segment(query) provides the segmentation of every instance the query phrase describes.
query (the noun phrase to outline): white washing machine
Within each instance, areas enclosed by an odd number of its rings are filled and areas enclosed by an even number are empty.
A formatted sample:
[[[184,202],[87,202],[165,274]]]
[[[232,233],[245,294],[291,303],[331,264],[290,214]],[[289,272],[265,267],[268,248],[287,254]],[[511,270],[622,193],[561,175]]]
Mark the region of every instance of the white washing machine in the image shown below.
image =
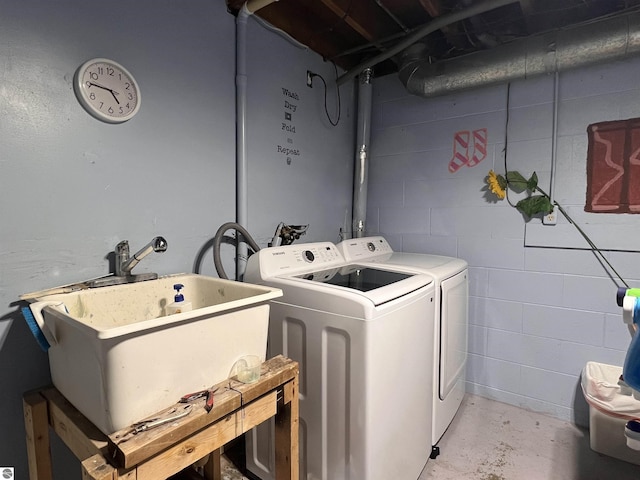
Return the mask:
[[[453,419],[461,403],[465,393],[466,364],[468,347],[468,265],[466,261],[452,257],[424,254],[394,252],[388,242],[381,236],[357,238],[343,241],[337,246],[347,262],[363,262],[368,266],[372,261],[379,265],[396,266],[409,266],[433,276],[435,284],[435,330],[426,337],[428,342],[433,342],[434,358],[430,363],[433,367],[433,415],[431,424],[432,432],[432,445],[436,445]],[[434,448],[434,456],[439,451]]]
[[[424,338],[434,331],[434,283],[432,277],[409,267],[347,265],[334,244],[326,242],[292,245],[262,249],[249,259],[245,275],[247,282],[276,286],[283,290],[283,296],[272,302],[270,308],[269,355],[281,353],[299,362],[300,366],[300,479],[312,480],[414,480],[418,478],[431,452],[431,394],[423,385],[432,383],[432,368],[426,368],[433,356],[433,342],[424,343]],[[267,431],[255,429],[247,439],[247,469],[264,480],[273,478],[273,448]]]

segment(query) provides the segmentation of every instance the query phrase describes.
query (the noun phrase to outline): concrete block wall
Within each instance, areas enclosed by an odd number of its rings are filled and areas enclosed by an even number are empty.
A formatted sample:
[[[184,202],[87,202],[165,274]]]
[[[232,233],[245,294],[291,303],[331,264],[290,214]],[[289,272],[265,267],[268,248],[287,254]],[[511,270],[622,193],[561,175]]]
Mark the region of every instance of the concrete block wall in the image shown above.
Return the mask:
[[[507,85],[500,85],[428,99],[409,95],[396,77],[392,75],[375,80],[367,234],[383,234],[397,251],[429,253],[461,257],[470,263],[470,326],[467,388],[470,392],[586,425],[588,410],[579,386],[581,370],[588,360],[622,366],[631,337],[614,300],[619,280],[614,280],[563,217],[556,226],[542,225],[538,218],[526,222],[522,215],[504,201],[495,201],[486,192],[484,180],[490,168],[503,174],[505,137],[508,132],[507,169],[520,171],[526,177],[536,170],[542,188],[549,192],[551,169],[554,100],[554,75],[511,83],[507,124]],[[635,79],[640,68],[640,59],[575,70],[558,75],[558,135],[554,197],[573,214],[587,233],[594,231],[609,250],[603,253],[631,286],[640,284],[640,254],[616,249],[628,249],[640,219],[633,215],[599,215],[583,213],[586,185],[587,126],[594,122],[640,117],[640,90]],[[487,157],[472,168],[464,166],[455,173],[449,171],[455,132],[487,128]],[[558,248],[557,236],[571,237],[565,244],[572,248]]]

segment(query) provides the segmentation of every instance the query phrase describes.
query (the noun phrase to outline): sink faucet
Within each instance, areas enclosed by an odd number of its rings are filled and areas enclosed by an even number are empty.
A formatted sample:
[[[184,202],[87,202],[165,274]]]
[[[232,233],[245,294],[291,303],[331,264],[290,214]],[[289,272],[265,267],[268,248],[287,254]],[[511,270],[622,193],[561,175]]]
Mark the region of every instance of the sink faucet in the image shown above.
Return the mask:
[[[130,276],[132,270],[144,257],[153,252],[161,253],[167,251],[167,242],[163,237],[159,236],[154,238],[146,245],[137,252],[130,258],[129,245],[127,240],[122,241],[117,244],[115,248],[115,275],[119,277]]]
[[[111,274],[106,276],[84,282],[87,288],[93,288],[111,286],[157,279],[158,275],[155,273],[150,273],[132,274],[131,271],[143,258],[153,252],[157,252],[161,253],[167,250],[167,242],[163,237],[159,236],[153,239],[131,257],[129,250],[129,244],[127,240],[122,241],[117,244],[115,248],[115,274]]]

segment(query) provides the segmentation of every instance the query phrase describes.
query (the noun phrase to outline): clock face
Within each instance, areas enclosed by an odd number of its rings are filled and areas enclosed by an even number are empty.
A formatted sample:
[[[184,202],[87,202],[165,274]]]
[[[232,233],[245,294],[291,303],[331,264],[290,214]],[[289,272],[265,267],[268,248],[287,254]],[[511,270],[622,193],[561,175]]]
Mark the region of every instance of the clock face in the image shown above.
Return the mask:
[[[86,110],[97,119],[110,123],[119,123],[127,121],[135,115],[140,107],[140,94],[138,85],[132,75],[122,66],[116,62],[102,58],[98,58],[87,61],[78,68],[74,79],[74,90],[79,101]]]

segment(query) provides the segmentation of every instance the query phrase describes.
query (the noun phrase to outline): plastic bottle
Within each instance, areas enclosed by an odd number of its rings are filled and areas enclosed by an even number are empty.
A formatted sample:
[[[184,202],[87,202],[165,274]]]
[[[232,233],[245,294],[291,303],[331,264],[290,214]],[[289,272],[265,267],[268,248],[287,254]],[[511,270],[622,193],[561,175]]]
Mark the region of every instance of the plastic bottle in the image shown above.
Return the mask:
[[[168,315],[176,314],[190,311],[192,310],[192,306],[191,302],[185,301],[184,296],[180,291],[185,286],[182,284],[175,284],[173,288],[177,291],[174,297],[174,302],[166,306],[166,311]]]

